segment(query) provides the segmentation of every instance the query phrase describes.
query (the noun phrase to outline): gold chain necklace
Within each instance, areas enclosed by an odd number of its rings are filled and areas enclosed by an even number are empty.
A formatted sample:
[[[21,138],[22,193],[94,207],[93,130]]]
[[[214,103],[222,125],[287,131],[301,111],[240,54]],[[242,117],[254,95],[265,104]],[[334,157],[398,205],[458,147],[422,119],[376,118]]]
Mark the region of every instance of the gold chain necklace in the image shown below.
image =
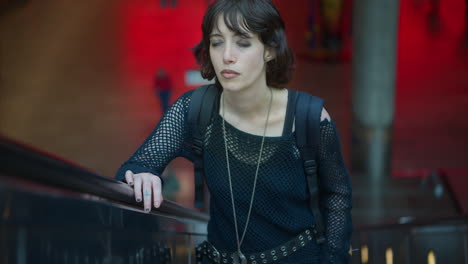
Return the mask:
[[[249,209],[243,233],[241,238],[239,241],[239,237],[237,221],[234,198],[232,186],[232,181],[230,169],[227,140],[225,125],[225,105],[224,92],[222,95],[222,115],[223,113],[222,124],[223,134],[225,146],[226,158],[227,169],[228,173],[229,183],[232,205],[236,235],[237,245],[237,252],[232,253],[233,263],[236,264],[247,264],[247,260],[245,256],[241,251],[241,245],[245,236],[249,221],[255,193],[256,185],[260,163],[263,151],[265,137],[272,105],[273,97],[273,93],[270,87],[270,99],[267,116],[265,123],[262,139],[259,155],[257,163],[255,175],[253,188],[250,202]]]

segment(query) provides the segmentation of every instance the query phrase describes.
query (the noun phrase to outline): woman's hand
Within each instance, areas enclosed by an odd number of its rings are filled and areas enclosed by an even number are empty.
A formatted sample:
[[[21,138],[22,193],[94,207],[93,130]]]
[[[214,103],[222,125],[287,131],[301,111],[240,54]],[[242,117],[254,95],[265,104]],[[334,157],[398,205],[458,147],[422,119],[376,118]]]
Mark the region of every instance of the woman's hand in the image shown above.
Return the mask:
[[[161,179],[157,176],[151,173],[139,173],[135,174],[131,171],[127,170],[125,174],[125,178],[128,184],[134,187],[134,192],[136,201],[139,202],[143,201],[144,207],[145,212],[150,212],[153,202],[154,208],[159,208],[159,207],[163,200],[161,189]]]

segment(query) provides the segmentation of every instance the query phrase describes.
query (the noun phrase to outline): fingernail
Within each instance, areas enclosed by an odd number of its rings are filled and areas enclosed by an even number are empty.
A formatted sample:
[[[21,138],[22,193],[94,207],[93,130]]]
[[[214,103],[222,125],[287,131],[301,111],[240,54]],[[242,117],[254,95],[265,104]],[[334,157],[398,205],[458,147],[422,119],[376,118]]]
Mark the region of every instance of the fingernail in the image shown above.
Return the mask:
[[[158,203],[157,201],[155,204],[155,207],[159,207],[160,205],[159,201]]]
[[[141,202],[141,199],[139,198],[136,199],[137,202]]]
[[[145,208],[145,212],[149,212],[151,210],[149,208]]]

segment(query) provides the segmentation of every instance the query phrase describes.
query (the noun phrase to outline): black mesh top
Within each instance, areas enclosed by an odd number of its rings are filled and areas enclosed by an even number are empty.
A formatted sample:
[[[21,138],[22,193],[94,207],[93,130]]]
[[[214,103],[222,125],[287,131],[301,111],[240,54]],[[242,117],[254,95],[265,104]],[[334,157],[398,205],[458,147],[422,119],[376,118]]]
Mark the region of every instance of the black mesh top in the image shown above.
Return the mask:
[[[257,182],[257,186],[249,225],[241,248],[244,253],[258,252],[279,246],[314,224],[314,217],[309,208],[309,193],[300,155],[295,143],[295,132],[290,132],[278,137],[266,137]],[[327,241],[322,251],[313,239],[307,246],[278,263],[319,263],[319,257],[328,259],[320,263],[346,263],[352,229],[351,218],[351,187],[348,173],[343,162],[337,130],[333,121],[324,120],[320,124],[321,137],[318,154],[320,202],[325,224]],[[179,156],[192,160],[190,129],[187,116],[192,90],[180,97],[164,115],[152,133],[132,156],[119,168],[115,179],[124,180],[125,170],[131,170],[135,173],[144,172],[151,172],[156,175],[160,175],[171,160]],[[210,220],[208,226],[208,239],[217,249],[233,251],[237,249],[232,207],[227,173],[225,151],[222,127],[222,118],[216,110],[212,123],[207,130],[204,145],[204,161],[206,182],[210,191]],[[246,220],[251,197],[256,166],[262,137],[244,132],[226,122],[227,141],[238,225],[241,237]]]

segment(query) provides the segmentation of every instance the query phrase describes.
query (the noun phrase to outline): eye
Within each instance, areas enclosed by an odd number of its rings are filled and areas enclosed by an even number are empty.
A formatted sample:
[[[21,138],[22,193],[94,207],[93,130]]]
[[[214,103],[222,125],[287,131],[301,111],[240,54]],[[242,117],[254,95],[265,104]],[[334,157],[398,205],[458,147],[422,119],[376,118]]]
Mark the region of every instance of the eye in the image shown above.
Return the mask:
[[[218,40],[211,40],[211,45],[212,47],[216,47],[222,44],[222,41]]]
[[[249,41],[245,40],[240,40],[239,42],[238,40],[238,44],[240,47],[244,47],[244,48],[252,46],[251,45],[251,43]]]

